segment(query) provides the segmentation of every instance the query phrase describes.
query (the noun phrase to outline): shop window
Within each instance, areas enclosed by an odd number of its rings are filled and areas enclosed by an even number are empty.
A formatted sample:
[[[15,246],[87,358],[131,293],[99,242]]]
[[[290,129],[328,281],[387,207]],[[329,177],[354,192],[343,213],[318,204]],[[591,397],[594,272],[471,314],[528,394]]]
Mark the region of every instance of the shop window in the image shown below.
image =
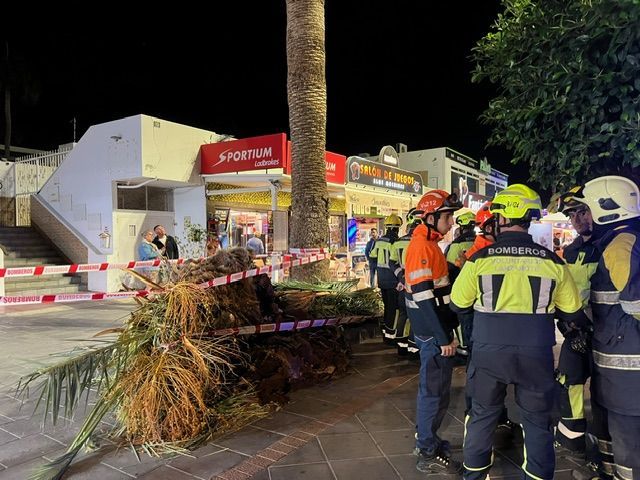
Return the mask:
[[[338,250],[345,247],[345,219],[344,215],[330,215],[329,220],[329,228],[330,248],[333,250]]]
[[[167,211],[173,211],[173,189],[143,186],[139,188],[129,189],[117,188],[117,209],[134,210]]]

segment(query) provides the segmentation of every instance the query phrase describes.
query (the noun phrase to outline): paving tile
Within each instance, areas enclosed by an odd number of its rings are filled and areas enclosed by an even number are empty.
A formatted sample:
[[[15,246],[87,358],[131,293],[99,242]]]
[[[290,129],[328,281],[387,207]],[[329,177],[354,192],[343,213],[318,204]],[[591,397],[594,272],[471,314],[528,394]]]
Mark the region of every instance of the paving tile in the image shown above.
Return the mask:
[[[400,413],[394,406],[387,411],[382,413],[362,413],[357,415],[357,416],[365,426],[366,430],[371,432],[397,430],[414,427],[414,424],[402,415]]]
[[[213,476],[237,465],[245,460],[249,457],[225,450],[199,458],[181,457],[170,461],[169,465],[182,471],[198,477],[207,479]]]
[[[0,471],[0,478],[3,480],[24,480],[30,478],[36,469],[42,466],[46,462],[41,458],[36,458],[22,463],[16,464],[5,470]]]
[[[337,405],[321,400],[310,398],[304,398],[286,407],[286,411],[289,412],[317,419],[322,419],[323,416],[331,412],[337,408]]]
[[[417,457],[412,454],[406,454],[404,455],[400,455],[388,456],[389,460],[400,474],[403,480],[423,480],[427,478],[435,480],[440,477],[437,475],[431,475],[427,476],[423,473],[416,470]],[[457,478],[453,476],[442,477],[441,478]],[[454,458],[461,459],[461,456],[459,457],[454,456]]]
[[[269,471],[271,480],[294,480],[301,479],[318,480],[333,479],[335,478],[328,464],[326,463],[320,463],[296,465],[273,467],[269,467]],[[354,479],[363,477],[351,477]]]
[[[252,426],[258,427],[270,431],[286,435],[298,430],[300,427],[309,423],[309,419],[298,415],[294,415],[281,411],[262,419],[252,424]]]
[[[169,461],[170,457],[164,458],[151,457],[143,451],[138,452],[138,456],[135,455],[129,447],[116,450],[112,450],[101,456],[101,463],[114,468],[119,469],[131,475],[138,476],[160,467]],[[101,453],[105,449],[101,449],[97,452]]]
[[[362,424],[355,416],[351,416],[346,419],[341,421],[335,425],[324,430],[319,434],[320,436],[347,433],[357,433],[364,432],[364,428]]]
[[[325,462],[325,458],[317,439],[315,438],[311,440],[304,446],[290,453],[272,465],[277,466]]]
[[[84,470],[79,470],[72,467],[65,476],[64,479],[75,480],[94,480],[98,478],[101,480],[121,480],[135,477],[122,471],[116,470],[105,465],[99,464]]]
[[[41,434],[34,434],[4,444],[0,450],[0,463],[8,467],[39,457],[53,451],[61,449],[60,443]]]
[[[194,480],[194,476],[188,474],[182,471],[172,468],[168,466],[161,466],[142,475],[138,477],[139,479],[152,480]]]
[[[349,460],[337,461],[331,461],[331,465],[335,473],[338,480],[351,480],[356,479],[379,480],[384,480],[397,479],[401,478],[393,467],[389,463],[385,458],[374,458],[372,459],[365,459],[354,462]]]
[[[250,427],[246,427],[238,432],[219,438],[213,442],[214,445],[230,449],[248,455],[252,455],[274,443],[285,438],[283,435]]]
[[[329,460],[355,459],[359,458],[378,457],[382,455],[371,438],[368,433],[351,433],[349,434],[338,434],[319,437],[320,443]]]
[[[4,445],[4,444],[18,439],[19,437],[16,436],[10,433],[3,430],[0,430],[0,446]]]
[[[415,429],[405,429],[405,430],[378,432],[372,432],[371,434],[378,445],[386,455],[398,455],[411,453],[415,444]]]

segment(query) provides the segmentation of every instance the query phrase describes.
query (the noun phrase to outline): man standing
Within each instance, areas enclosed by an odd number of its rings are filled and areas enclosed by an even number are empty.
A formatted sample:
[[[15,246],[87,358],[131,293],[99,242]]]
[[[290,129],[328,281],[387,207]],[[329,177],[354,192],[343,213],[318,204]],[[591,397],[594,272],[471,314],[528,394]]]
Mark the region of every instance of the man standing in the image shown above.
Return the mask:
[[[371,259],[375,259],[378,287],[380,288],[384,307],[383,330],[383,342],[389,345],[395,345],[396,332],[394,327],[396,316],[398,298],[397,281],[390,266],[391,245],[398,239],[399,230],[402,224],[402,220],[397,214],[391,214],[385,218],[384,224],[386,229],[385,234],[376,241],[369,255]]]
[[[555,436],[557,447],[564,447],[572,453],[584,457],[586,447],[585,438],[587,424],[584,409],[584,384],[590,376],[591,366],[591,356],[587,348],[586,332],[575,331],[559,321],[558,327],[565,336],[560,352],[557,379],[561,386],[559,402],[561,418],[558,424]],[[564,249],[564,259],[580,293],[583,308],[588,318],[592,318],[589,302],[590,290],[590,280],[596,269],[600,256],[599,250],[596,248],[593,222],[590,210],[583,200],[576,196],[582,187],[575,187],[559,198],[558,211],[569,217],[573,227],[579,235],[574,242]],[[582,339],[582,347],[578,342]],[[580,347],[577,351],[576,346]]]
[[[377,240],[378,236],[376,227],[370,230],[370,237],[365,247],[364,253],[369,265],[369,284],[371,288],[375,288],[375,279],[377,263],[377,259],[370,258],[370,254]]]
[[[158,249],[163,256],[169,259],[179,259],[179,253],[177,244],[175,240],[172,236],[166,234],[165,228],[161,225],[157,225],[153,228],[156,235],[152,242],[158,247]]]
[[[604,455],[602,478],[611,478],[614,474],[616,479],[631,480],[640,479],[640,358],[640,188],[630,179],[618,176],[603,176],[586,183],[581,193],[584,202],[588,205],[595,223],[610,228],[598,242],[602,254],[595,273],[591,278],[591,302],[593,318],[593,356],[594,368],[591,381],[592,396],[591,400],[594,417],[600,416],[609,431],[594,432],[598,438],[598,447]],[[615,462],[615,474],[612,466],[608,462]]]
[[[399,355],[417,354],[418,352],[408,320],[406,308],[405,287],[406,283],[405,276],[406,255],[408,246],[415,228],[422,223],[421,217],[425,213],[415,208],[411,208],[406,216],[407,224],[407,233],[392,244],[390,256],[390,267],[395,276],[397,281],[398,299],[398,305],[395,324],[396,338],[396,342]]]
[[[253,231],[253,236],[247,241],[246,248],[252,250],[254,253],[254,255],[261,255],[265,253],[264,245],[259,235],[258,231],[255,228]]]
[[[514,385],[516,402],[520,406],[525,445],[523,469],[526,477],[541,480],[553,479],[555,464],[551,413],[554,400],[554,358],[552,348],[555,343],[554,316],[573,326],[585,324],[577,289],[564,262],[554,253],[535,243],[527,231],[532,220],[540,217],[542,207],[538,194],[525,185],[515,184],[497,194],[490,208],[495,217],[495,243],[477,252],[464,265],[453,287],[451,298],[453,309],[460,312],[475,310],[473,321],[473,352],[467,375],[467,387],[472,399],[472,409],[465,422],[464,459],[464,479],[485,479],[493,461],[492,443],[495,430],[503,411],[507,385]]]
[[[415,452],[418,457],[416,468],[421,472],[454,474],[461,473],[461,463],[451,458],[448,442],[440,439],[437,433],[441,425],[449,405],[452,370],[453,366],[451,358],[456,352],[457,342],[454,337],[453,330],[457,324],[455,316],[449,309],[450,286],[446,258],[437,244],[453,225],[453,213],[462,207],[455,196],[441,190],[432,190],[424,195],[415,209],[423,211],[422,223],[415,228],[406,253],[405,275],[406,287],[406,307],[420,358],[419,388],[417,398],[417,431]]]

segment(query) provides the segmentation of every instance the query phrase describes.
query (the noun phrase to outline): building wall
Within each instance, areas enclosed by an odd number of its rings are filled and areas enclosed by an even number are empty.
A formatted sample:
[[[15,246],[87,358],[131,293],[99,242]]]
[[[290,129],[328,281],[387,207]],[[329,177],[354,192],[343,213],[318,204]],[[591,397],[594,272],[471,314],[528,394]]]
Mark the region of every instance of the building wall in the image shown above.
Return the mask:
[[[171,234],[184,233],[184,217],[190,216],[192,223],[205,224],[206,218],[204,187],[200,176],[199,149],[202,144],[218,141],[221,137],[213,132],[186,126],[144,115],[137,115],[90,127],[54,174],[40,191],[40,197],[66,222],[79,232],[88,244],[90,261],[107,262],[129,261],[135,258],[135,246],[139,240],[129,235],[129,225],[134,225],[138,238],[140,229],[162,223]],[[174,189],[174,212],[135,211],[117,211],[117,182],[127,182],[133,185],[152,179],[159,179],[157,184]],[[110,291],[119,289],[122,272],[108,271],[101,280],[89,281],[89,288],[93,290]],[[111,234],[110,248],[103,248],[99,235],[105,233]]]
[[[444,189],[443,181],[445,176],[444,167],[444,156],[445,148],[435,148],[416,151],[406,152],[399,154],[399,167],[403,169],[418,173],[422,176],[423,183],[425,187],[431,188]]]

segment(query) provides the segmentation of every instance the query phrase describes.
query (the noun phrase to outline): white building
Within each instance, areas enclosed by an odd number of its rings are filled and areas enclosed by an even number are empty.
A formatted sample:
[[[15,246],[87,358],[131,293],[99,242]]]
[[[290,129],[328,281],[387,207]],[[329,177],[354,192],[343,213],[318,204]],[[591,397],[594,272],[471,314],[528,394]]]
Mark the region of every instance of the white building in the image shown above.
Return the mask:
[[[487,161],[477,161],[448,147],[440,147],[426,150],[399,152],[399,166],[404,169],[412,171],[420,174],[426,187],[440,189],[453,193],[457,193],[465,205],[475,211],[481,206],[484,201],[494,197],[496,192],[506,188],[509,179],[507,175],[491,167]]]
[[[42,231],[75,263],[122,262],[136,259],[136,248],[141,239],[141,233],[158,224],[164,225],[169,234],[184,239],[186,227],[190,224],[206,225],[205,185],[200,175],[200,145],[219,141],[221,136],[213,132],[174,123],[145,115],[138,115],[90,127],[37,195],[32,196],[31,216],[33,224]],[[118,291],[125,273],[117,270],[89,274],[88,289],[95,291]]]

